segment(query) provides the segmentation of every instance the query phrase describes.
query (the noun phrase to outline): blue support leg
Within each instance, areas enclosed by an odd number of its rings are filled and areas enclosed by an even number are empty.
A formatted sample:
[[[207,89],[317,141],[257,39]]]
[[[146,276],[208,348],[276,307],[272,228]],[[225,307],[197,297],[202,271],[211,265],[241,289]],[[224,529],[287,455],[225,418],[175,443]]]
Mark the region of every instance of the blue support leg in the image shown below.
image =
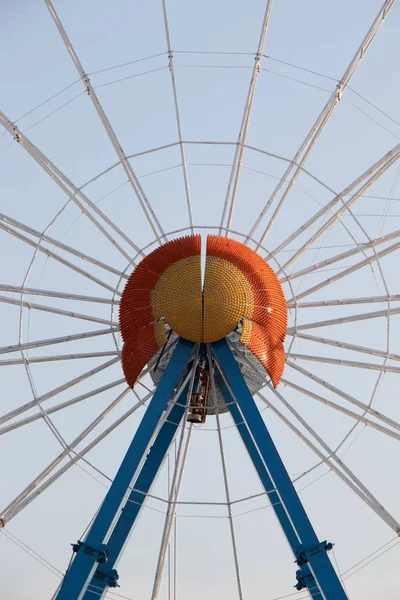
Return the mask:
[[[108,560],[104,565],[98,565],[94,575],[84,595],[82,600],[101,600],[107,592],[110,587],[115,587],[118,579],[118,575],[115,568],[119,558],[122,553],[134,524],[140,512],[146,496],[152,485],[182,419],[185,409],[182,403],[173,407],[167,421],[163,425],[157,437],[152,446],[139,475],[133,486],[134,490],[130,494],[107,544]],[[185,399],[188,389],[188,385],[183,392],[181,397]]]
[[[194,344],[190,342],[180,339],[165,371],[162,379],[147,409],[111,486],[94,520],[84,541],[78,543],[75,547],[77,552],[69,570],[66,574],[55,600],[82,600],[88,585],[92,578],[98,564],[104,564],[107,560],[107,552],[104,542],[111,532],[113,524],[127,496],[130,485],[143,457],[147,450],[158,424],[190,357]]]
[[[282,506],[291,522],[300,542],[296,557],[301,573],[297,573],[300,585],[310,583],[305,576],[304,566],[308,565],[315,580],[325,600],[349,600],[327,555],[327,542],[319,542],[317,537],[271,437],[255,403],[226,340],[221,340],[212,344],[213,352],[230,394],[236,401],[244,420],[259,451]],[[290,542],[293,534],[292,529],[285,532]]]
[[[221,375],[215,375],[215,379],[218,386],[222,391],[228,406],[231,415],[235,423],[242,440],[246,448],[263,486],[267,494],[276,515],[286,536],[295,557],[297,557],[301,548],[301,542],[293,525],[282,503],[278,494],[274,489],[274,485],[270,477],[246,424],[243,420],[242,416],[228,389],[225,384]],[[305,582],[309,583],[309,591],[313,600],[324,600],[317,583],[314,579],[307,563],[302,566],[302,574]]]

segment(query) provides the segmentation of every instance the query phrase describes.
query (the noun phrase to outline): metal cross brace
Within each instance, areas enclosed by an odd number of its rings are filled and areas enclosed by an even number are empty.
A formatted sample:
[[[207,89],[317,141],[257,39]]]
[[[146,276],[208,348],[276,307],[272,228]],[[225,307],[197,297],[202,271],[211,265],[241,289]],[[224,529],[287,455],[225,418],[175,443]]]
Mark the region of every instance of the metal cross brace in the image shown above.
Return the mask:
[[[93,585],[101,587],[103,578],[105,583],[104,590],[111,583],[116,584],[116,573],[112,572],[116,561],[123,548],[139,509],[135,509],[137,497],[143,502],[144,495],[140,494],[133,496],[134,502],[126,502],[133,479],[138,468],[147,452],[151,441],[177,385],[181,378],[191,354],[194,344],[181,339],[178,343],[159,385],[146,411],[110,488],[93,522],[83,543],[78,543],[77,552],[57,594],[56,600],[80,600],[93,597],[93,594],[85,593],[96,571],[97,575],[93,581]],[[175,426],[168,428],[163,427],[157,439],[155,451],[149,453],[146,470],[141,475],[141,485],[150,486],[169,446],[168,437],[171,441],[176,430]],[[182,414],[179,410],[182,406],[176,405],[171,412],[181,420]],[[115,526],[116,517],[120,517]],[[140,475],[136,483],[139,485]]]
[[[163,421],[163,416],[168,404],[184,374],[194,346],[191,342],[180,340],[141,422],[115,478],[85,539],[74,546],[76,554],[57,594],[56,600],[90,600],[95,596],[103,599],[109,588],[118,586],[118,574],[115,568],[131,531],[185,412],[185,403],[177,401],[172,408],[167,420]],[[319,541],[272,440],[227,342],[222,340],[211,345],[212,352],[218,367],[215,378],[226,399],[229,410],[294,554],[298,567],[296,589],[307,588],[312,600],[348,600],[346,595],[327,555],[332,545]],[[189,385],[184,384],[180,386],[186,396]],[[149,446],[154,437],[153,446]]]
[[[212,343],[212,352],[216,360],[220,375],[219,384],[224,394],[231,414],[272,505],[293,552],[299,568],[296,574],[297,582],[296,589],[307,588],[312,599],[337,600],[349,600],[327,555],[332,546],[325,541],[319,541],[303,506],[271,437],[226,340]]]

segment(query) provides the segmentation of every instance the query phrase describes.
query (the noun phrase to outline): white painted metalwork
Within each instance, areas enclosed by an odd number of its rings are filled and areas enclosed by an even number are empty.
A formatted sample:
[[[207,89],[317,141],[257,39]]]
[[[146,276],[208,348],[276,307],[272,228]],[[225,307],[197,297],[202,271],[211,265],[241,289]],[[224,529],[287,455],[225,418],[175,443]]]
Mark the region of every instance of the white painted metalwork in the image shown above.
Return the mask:
[[[127,279],[128,277],[117,269],[98,260],[84,253],[80,252],[74,248],[51,237],[43,233],[41,233],[35,229],[24,224],[0,212],[0,221],[7,224],[7,223],[32,235],[48,243],[76,256],[80,259],[91,263],[115,275],[123,277]]]
[[[391,373],[400,373],[400,367],[389,366],[387,365],[382,365],[371,363],[365,363],[365,362],[331,358],[321,356],[317,356],[293,353],[289,353],[289,358],[296,360],[301,360],[321,363],[344,366],[365,369],[388,372]]]
[[[99,373],[100,372],[115,364],[120,359],[116,357],[99,366],[84,373],[72,379],[37,398],[33,401],[26,403],[20,407],[11,411],[0,417],[0,424],[2,424],[13,418],[34,407],[38,404],[54,397],[72,387]]]
[[[41,245],[37,245],[37,243],[12,228],[11,227],[0,222],[0,229],[5,231],[36,249],[47,256],[56,260],[65,266],[91,280],[100,286],[112,292],[114,291],[114,288],[110,285],[72,263],[49,249],[45,248]]]
[[[139,408],[145,404],[152,395],[154,393],[150,393],[145,397],[139,401],[99,435],[89,444],[62,467],[42,484],[35,487],[33,492],[22,502],[18,504],[14,501],[9,507],[9,512],[7,518],[3,515],[4,522],[9,521],[14,517],[53,483],[58,480],[61,476],[75,464],[92,449],[97,445],[132,414]],[[129,388],[125,392],[129,393]]]
[[[246,142],[258,77],[260,70],[260,65],[264,48],[267,31],[269,23],[272,4],[272,0],[267,0],[265,13],[261,29],[260,36],[251,78],[239,133],[226,194],[220,225],[219,234],[221,234],[225,228],[225,219],[226,221],[226,229],[230,229],[235,205],[237,190],[239,182],[244,150]]]
[[[118,326],[111,326],[110,328],[76,334],[36,341],[2,347],[0,349],[0,354],[12,353],[17,351],[31,349],[56,344],[90,338],[109,334],[118,330]]]
[[[331,226],[334,224],[337,219],[385,173],[400,157],[400,144],[398,144],[388,153],[378,161],[364,173],[354,182],[339,194],[328,204],[311,218],[305,224],[274,250],[274,254],[283,249],[301,233],[323,216],[340,200],[343,206],[313,234],[302,247],[301,249],[294,253],[292,257],[284,264],[283,268],[287,269],[289,265],[299,258],[304,252],[308,248]],[[350,200],[343,201],[343,197],[349,193],[349,190],[353,190],[355,185],[359,185],[359,180],[363,181],[369,176],[372,171],[372,174],[366,182],[351,196]]]
[[[125,378],[120,379],[112,382],[92,390],[91,391],[59,404],[53,407],[46,409],[46,413],[49,415],[81,402],[81,401],[94,396],[108,390],[125,383]],[[1,435],[42,418],[42,415],[39,413],[20,420],[6,427],[0,428],[0,435]],[[35,404],[37,405],[38,401],[36,400]]]
[[[79,58],[74,49],[61,21],[50,0],[45,0],[46,4],[60,34],[69,53],[92,102],[97,112],[127,177],[154,234],[160,242],[162,240],[166,241],[165,235],[160,223],[125,153],[92,85],[89,77],[85,71]],[[137,249],[130,240],[129,244]]]
[[[94,203],[61,172],[26,136],[22,134],[19,130],[7,117],[1,110],[0,113],[0,123],[14,138],[32,157],[53,180],[82,211],[130,263],[131,261],[130,255],[123,248],[110,234],[88,209],[87,205],[95,212],[117,233],[132,247],[137,251],[138,247],[101,211],[95,203]]]
[[[39,289],[35,288],[16,286],[14,285],[0,284],[0,291],[23,294],[44,296],[48,297],[87,302],[91,302],[103,304],[119,304],[119,300],[117,299],[113,301],[107,298],[94,297],[70,293],[65,293],[57,291]]]
[[[341,99],[343,93],[346,89],[375,37],[382,25],[388,13],[394,4],[395,0],[385,0],[383,5],[360,45],[333,93],[308,133],[296,154],[293,160],[298,165],[274,211],[272,216],[259,241],[260,246],[263,244],[281,209],[296,181],[301,172],[299,167],[304,166],[338,103]],[[283,175],[273,193],[249,232],[249,236],[253,236],[256,230],[260,225],[269,209],[293,171],[293,165],[290,165]]]
[[[240,574],[237,544],[233,519],[231,496],[229,490],[228,479],[225,456],[223,444],[222,434],[218,404],[218,400],[214,375],[214,368],[209,344],[207,344],[207,355],[211,385],[211,390],[214,407],[217,426],[218,441],[221,459],[221,463],[223,474],[226,502],[229,522],[234,561],[237,585],[239,599],[243,600],[243,594]]]
[[[318,401],[319,402],[353,418],[362,423],[371,427],[396,439],[400,440],[400,433],[397,433],[367,418],[321,396],[293,382],[283,378],[282,383],[297,391],[298,391]],[[400,432],[400,424],[397,424],[398,431]]]
[[[374,262],[395,251],[400,247],[400,241],[394,244],[356,264],[342,271],[336,275],[327,279],[324,281],[296,295],[296,299],[300,299],[317,291],[349,275],[366,266],[370,265]],[[293,299],[291,298],[289,302]]]
[[[360,253],[365,253],[366,250],[373,250],[381,244],[386,243],[400,236],[400,230],[396,230],[396,231],[371,241],[359,244],[354,248],[345,252],[343,252],[318,263],[316,263],[308,267],[279,279],[283,283],[290,279],[292,281],[297,278],[305,276],[318,270],[356,255]]]
[[[123,392],[118,395],[111,404],[110,404],[83,430],[81,434],[68,444],[64,450],[37,476],[33,482],[29,485],[17,496],[13,502],[2,511],[3,517],[7,522],[9,515],[19,512],[17,511],[18,505],[24,501],[28,497],[30,493],[36,489],[39,484],[43,482],[48,475],[64,460],[93,429],[108,415],[110,411],[118,405],[123,398],[127,395],[131,388],[125,388]]]
[[[117,155],[117,161],[78,187],[27,138],[14,123],[0,112],[0,124],[52,179],[67,196],[66,202],[44,231],[40,231],[5,214],[0,214],[0,230],[35,250],[24,278],[16,279],[20,285],[0,283],[0,307],[8,304],[20,307],[19,343],[0,348],[0,354],[11,355],[0,359],[0,366],[23,367],[34,398],[0,415],[0,435],[31,431],[28,425],[44,421],[62,447],[57,457],[46,466],[5,508],[4,517],[7,522],[27,507],[73,466],[85,463],[107,483],[112,479],[84,457],[151,397],[149,374],[154,379],[151,362],[138,379],[135,404],[81,450],[82,443],[129,392],[127,388],[114,399],[108,395],[126,381],[107,368],[119,365],[122,345],[117,323],[117,313],[123,286],[136,263],[159,244],[183,234],[214,231],[255,245],[279,275],[287,296],[290,320],[286,370],[282,384],[322,405],[354,423],[333,450],[278,390],[272,390],[265,372],[254,358],[236,348],[235,357],[247,374],[251,373],[255,383],[254,392],[268,384],[269,396],[260,395],[263,401],[318,457],[319,462],[296,477],[296,482],[322,463],[331,470],[387,524],[399,534],[399,523],[385,509],[339,457],[347,440],[353,442],[355,428],[362,433],[367,426],[396,443],[400,438],[400,423],[374,408],[386,372],[398,377],[400,356],[395,349],[399,295],[393,292],[380,259],[400,251],[399,229],[374,238],[352,207],[400,158],[400,143],[383,156],[339,193],[305,168],[305,164],[355,72],[394,3],[390,0],[385,2],[342,78],[293,159],[274,153],[271,148],[257,148],[246,143],[261,60],[271,60],[262,54],[273,0],[267,1],[257,52],[253,54],[254,63],[238,140],[184,140],[176,79],[179,64],[174,63],[166,1],[161,0],[168,51],[155,56],[168,55],[178,137],[178,141],[130,154],[123,150],[89,78],[96,74],[86,73],[50,0],[44,0],[71,57],[88,94]],[[239,597],[243,596],[232,505],[260,497],[266,494],[251,494],[232,501],[228,482],[223,441],[223,412],[218,405],[203,430],[216,432],[221,459],[225,494],[225,502],[178,499],[191,435],[198,430],[185,424],[188,406],[187,400],[172,484],[166,498],[150,494],[146,496],[168,507],[157,565],[152,598],[158,598],[172,533],[175,558],[177,510],[178,505],[226,507]],[[185,149],[188,145],[232,149],[234,156],[226,195],[222,200],[222,217],[219,225],[194,222]],[[133,169],[131,160],[177,147],[181,155],[181,164],[165,165],[142,176],[148,176],[175,168],[182,168],[189,224],[166,234]],[[128,179],[106,195],[129,183],[156,239],[139,248],[82,190],[121,166]],[[245,149],[246,155],[265,160],[273,159],[285,163],[285,172],[265,206],[247,234],[231,229]],[[127,263],[124,269],[110,259],[98,260],[95,247],[88,254],[49,235],[49,230],[72,201],[102,234],[105,242],[113,245]],[[304,222],[285,228],[274,249],[263,245],[301,172],[333,199]],[[49,417],[80,404],[81,411],[92,405],[82,402],[101,395],[109,405],[68,443]],[[31,284],[32,268],[41,253],[81,276],[82,285],[76,290],[59,280],[60,290],[41,289],[38,280]],[[363,401],[334,385],[319,376],[330,366],[335,374],[338,366],[367,370],[374,379],[368,392],[362,392]],[[52,315],[65,317],[53,321],[68,326],[61,334],[69,331],[76,320],[98,323],[107,329],[31,341],[30,320],[39,320],[38,312],[48,317],[50,327]],[[378,324],[385,333],[385,347],[374,347],[374,340],[364,345],[341,341],[342,325],[381,318]],[[357,289],[353,299],[350,284],[345,297],[328,297],[330,284],[342,279],[351,282],[351,275],[362,269],[376,282],[376,292]],[[36,364],[46,366],[66,367],[60,385],[41,395],[36,393]],[[350,247],[340,247],[318,259],[318,251],[326,248],[322,238],[337,223],[342,226]],[[66,368],[86,359],[108,358],[106,362],[71,379]],[[382,310],[350,314],[339,307],[378,304],[384,305]],[[310,329],[336,326],[334,339],[309,334]],[[28,351],[58,344],[60,353],[43,355]],[[274,394],[292,416],[289,420],[268,398]],[[313,235],[293,251],[290,246],[312,227]],[[104,297],[85,294],[92,282],[102,288]],[[336,348],[335,357],[319,356],[318,348]],[[304,354],[303,341],[314,345],[316,355]],[[333,265],[341,269],[334,276],[325,275],[324,269]],[[89,340],[104,335],[99,352]],[[313,361],[317,375],[299,365]],[[343,266],[346,260],[364,255],[357,264]],[[31,302],[31,295],[47,298],[49,303]],[[79,352],[64,345],[80,340]],[[305,285],[299,294],[294,286],[301,277]],[[177,576],[175,559],[173,593],[177,596]],[[340,350],[353,353],[354,359],[341,358]],[[351,216],[355,234],[342,217]],[[290,273],[301,257],[306,264]],[[386,227],[388,223],[388,209],[381,210]],[[308,250],[315,250],[317,254],[306,262]],[[363,354],[381,361],[363,362]],[[305,322],[304,311],[310,309],[310,323]],[[211,376],[211,386],[215,404],[215,381]],[[303,300],[318,291],[317,300]],[[60,396],[74,387],[72,397]],[[179,403],[182,384],[173,402]],[[85,262],[89,266],[98,277],[83,268]],[[256,238],[256,232],[266,224],[262,235]],[[84,301],[92,310],[75,305]],[[310,276],[317,274],[316,285]],[[390,199],[395,196],[393,183]],[[272,212],[267,224],[264,217]]]
[[[330,346],[332,346],[363,353],[367,354],[371,356],[375,356],[385,358],[391,360],[400,361],[400,355],[358,345],[320,337],[308,334],[297,332],[295,337],[299,338]]]
[[[173,525],[176,519],[176,510],[185,467],[193,430],[193,424],[186,425],[190,402],[195,382],[196,370],[198,364],[199,350],[199,344],[196,344],[192,369],[181,388],[186,387],[190,375],[190,382],[188,388],[184,414],[182,419],[181,432],[175,458],[175,466],[172,479],[169,490],[168,504],[157,563],[151,597],[152,600],[158,599],[170,541]]]
[[[166,38],[168,50],[169,68],[171,75],[171,79],[173,92],[175,112],[178,134],[181,159],[185,191],[187,207],[191,233],[194,234],[194,223],[188,176],[187,165],[183,140],[182,127],[179,106],[177,91],[175,72],[174,60],[171,42],[166,0],[162,0],[162,5]]]
[[[119,360],[120,354],[118,351],[106,351],[102,352],[92,352],[68,354],[57,355],[39,356],[29,357],[29,359],[25,358],[4,360],[0,360],[0,366],[23,365],[27,363],[31,364],[36,363],[51,362],[55,362],[67,360],[75,360],[99,358],[114,356],[119,357],[115,360]]]
[[[386,318],[390,315],[395,315],[400,313],[400,308],[392,308],[366,313],[362,313],[331,319],[298,325],[294,328],[288,328],[288,334],[292,335],[298,331],[341,324],[382,317]]]
[[[0,302],[21,306],[25,308],[56,314],[69,317],[88,321],[92,322],[96,322],[105,325],[112,325],[117,326],[118,324],[106,319],[104,319],[71,311],[67,311],[62,309],[55,308],[50,306],[42,305],[3,296],[0,296]]]
[[[300,366],[296,363],[288,360],[287,363],[290,367],[296,370],[317,383],[326,389],[333,392],[354,405],[390,426],[396,429],[398,428],[398,423],[370,406],[370,405],[363,403],[344,391],[322,379]]]
[[[315,447],[306,437],[301,434],[301,437],[307,444],[361,499],[397,533],[400,531],[400,524],[389,513],[336,454],[290,404],[278,391],[271,386],[269,386],[275,395],[326,452],[328,456],[326,456]],[[257,395],[273,409],[273,405],[260,393]],[[278,410],[274,410],[275,414],[280,414]],[[295,430],[292,425],[290,427],[294,432]],[[288,427],[290,422],[286,420]],[[335,461],[338,467],[331,461]]]
[[[341,306],[363,304],[396,302],[400,301],[400,294],[392,294],[394,295],[377,296],[369,297],[347,298],[332,300],[323,300],[311,302],[300,302],[292,301],[287,303],[288,308],[318,308],[334,306]]]

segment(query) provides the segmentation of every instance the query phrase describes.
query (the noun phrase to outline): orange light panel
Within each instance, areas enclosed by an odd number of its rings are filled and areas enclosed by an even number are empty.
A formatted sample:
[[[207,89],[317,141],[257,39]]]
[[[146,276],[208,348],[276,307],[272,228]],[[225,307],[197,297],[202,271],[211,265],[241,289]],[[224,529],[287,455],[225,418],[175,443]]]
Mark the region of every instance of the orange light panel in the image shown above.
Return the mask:
[[[165,324],[181,337],[196,342],[212,342],[226,337],[242,322],[241,342],[250,349],[267,370],[275,387],[280,382],[285,362],[283,344],[287,327],[287,314],[286,303],[280,283],[271,267],[255,252],[241,243],[224,237],[213,235],[208,235],[203,289],[201,281],[201,240],[199,235],[176,239],[158,248],[142,260],[129,279],[122,296],[120,308],[120,326],[124,344],[122,355],[123,369],[129,385],[133,386],[140,372],[155,353],[166,343]]]

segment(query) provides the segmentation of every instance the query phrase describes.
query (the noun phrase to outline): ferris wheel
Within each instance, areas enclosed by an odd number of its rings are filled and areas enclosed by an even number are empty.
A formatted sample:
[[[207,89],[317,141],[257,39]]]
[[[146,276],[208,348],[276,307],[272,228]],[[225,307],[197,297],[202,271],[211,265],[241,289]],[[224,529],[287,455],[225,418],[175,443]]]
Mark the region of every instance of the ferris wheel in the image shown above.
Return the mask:
[[[11,59],[2,76],[8,87],[0,111],[0,166],[3,192],[0,207],[1,279],[0,283],[2,406],[0,421],[2,472],[0,518],[4,596],[15,600],[49,598],[57,600],[204,597],[349,600],[398,598],[400,410],[397,397],[400,368],[399,212],[400,122],[396,120],[398,9],[393,0],[320,7],[316,0],[308,7],[260,0],[247,7],[239,3],[148,2],[145,6],[45,2],[11,8],[4,21],[12,35],[2,42]]]

